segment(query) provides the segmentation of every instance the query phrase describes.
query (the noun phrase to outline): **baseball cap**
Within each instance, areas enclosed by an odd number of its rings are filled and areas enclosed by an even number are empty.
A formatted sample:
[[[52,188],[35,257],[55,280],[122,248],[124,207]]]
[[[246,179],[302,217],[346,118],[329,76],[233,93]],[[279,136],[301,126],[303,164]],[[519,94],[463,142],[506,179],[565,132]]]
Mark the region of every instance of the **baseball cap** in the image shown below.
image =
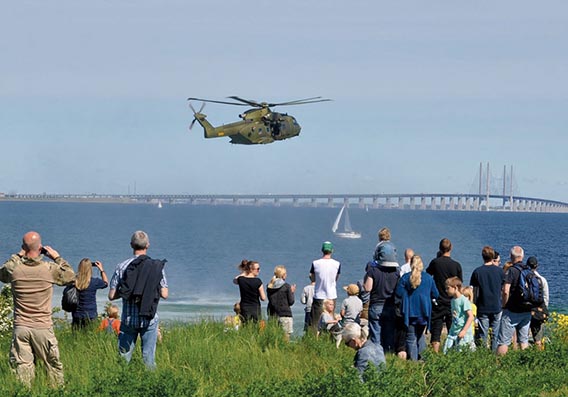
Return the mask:
[[[538,261],[536,257],[532,256],[527,259],[527,264],[531,269],[535,269],[538,265]]]
[[[325,241],[322,245],[322,252],[332,252],[333,250],[333,244],[331,242],[327,241]]]

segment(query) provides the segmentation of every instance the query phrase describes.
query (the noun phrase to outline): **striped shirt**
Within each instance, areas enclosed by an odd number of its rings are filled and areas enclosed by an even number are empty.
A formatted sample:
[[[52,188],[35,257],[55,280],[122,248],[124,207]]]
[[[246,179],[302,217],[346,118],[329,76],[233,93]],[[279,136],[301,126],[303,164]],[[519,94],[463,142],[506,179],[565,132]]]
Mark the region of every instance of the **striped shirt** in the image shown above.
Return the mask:
[[[145,328],[159,320],[157,312],[154,318],[150,319],[147,317],[139,316],[139,309],[138,304],[125,299],[123,299],[123,308],[121,318],[121,323],[132,328]],[[124,272],[128,266],[137,256],[134,256],[117,265],[110,282],[110,288],[118,291]],[[168,288],[166,276],[164,270],[162,270],[162,279],[160,283],[160,288]]]

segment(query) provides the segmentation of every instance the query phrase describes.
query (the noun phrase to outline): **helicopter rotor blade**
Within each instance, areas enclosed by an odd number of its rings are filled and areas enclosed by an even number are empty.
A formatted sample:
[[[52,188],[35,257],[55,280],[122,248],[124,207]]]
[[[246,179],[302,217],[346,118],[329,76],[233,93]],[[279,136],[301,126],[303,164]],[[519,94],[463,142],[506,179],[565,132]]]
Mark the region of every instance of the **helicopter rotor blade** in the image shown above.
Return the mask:
[[[232,105],[241,106],[246,106],[246,104],[242,103],[238,103],[225,101],[211,100],[199,98],[188,98],[188,101],[192,101],[192,100],[204,102],[215,103]]]
[[[192,106],[191,102],[188,102],[190,108],[193,112],[194,116],[194,118],[191,123],[189,127],[189,130],[191,130],[197,120],[197,118],[195,115],[202,112],[204,108],[206,103],[204,102],[202,102],[202,104],[199,110],[200,111],[196,111],[194,107]]]
[[[251,100],[244,99],[237,96],[230,96],[227,98],[233,99],[237,101],[243,102],[245,104],[256,107],[263,107],[263,105],[262,104],[255,101]]]
[[[321,97],[311,97],[313,98],[308,98],[297,100],[285,102],[277,103],[269,103],[268,105],[269,107],[282,106],[300,105],[305,104],[316,103],[320,102],[333,101],[330,99],[321,99]]]

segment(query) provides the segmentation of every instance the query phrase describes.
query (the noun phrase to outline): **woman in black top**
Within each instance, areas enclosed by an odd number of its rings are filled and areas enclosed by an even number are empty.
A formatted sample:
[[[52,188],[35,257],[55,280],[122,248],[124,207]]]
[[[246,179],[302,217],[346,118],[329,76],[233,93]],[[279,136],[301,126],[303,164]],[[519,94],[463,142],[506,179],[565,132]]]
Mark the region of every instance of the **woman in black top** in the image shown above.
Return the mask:
[[[241,312],[245,323],[251,320],[255,322],[259,320],[261,311],[260,300],[264,301],[266,300],[266,296],[262,282],[258,277],[260,266],[258,262],[250,261],[244,259],[239,266],[241,273],[234,278],[233,282],[239,286],[241,301],[240,300]]]

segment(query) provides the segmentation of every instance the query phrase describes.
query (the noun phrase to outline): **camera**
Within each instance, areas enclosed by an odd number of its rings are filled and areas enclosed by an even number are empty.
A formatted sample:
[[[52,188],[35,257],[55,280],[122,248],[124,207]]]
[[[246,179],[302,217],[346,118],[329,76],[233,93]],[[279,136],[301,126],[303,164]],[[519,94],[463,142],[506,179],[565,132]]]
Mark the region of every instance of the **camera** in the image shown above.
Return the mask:
[[[91,263],[93,267],[96,267],[96,265],[97,267],[96,262],[92,261]]]
[[[41,251],[40,249],[40,253],[44,255],[48,255],[48,253],[45,247],[42,246]]]

